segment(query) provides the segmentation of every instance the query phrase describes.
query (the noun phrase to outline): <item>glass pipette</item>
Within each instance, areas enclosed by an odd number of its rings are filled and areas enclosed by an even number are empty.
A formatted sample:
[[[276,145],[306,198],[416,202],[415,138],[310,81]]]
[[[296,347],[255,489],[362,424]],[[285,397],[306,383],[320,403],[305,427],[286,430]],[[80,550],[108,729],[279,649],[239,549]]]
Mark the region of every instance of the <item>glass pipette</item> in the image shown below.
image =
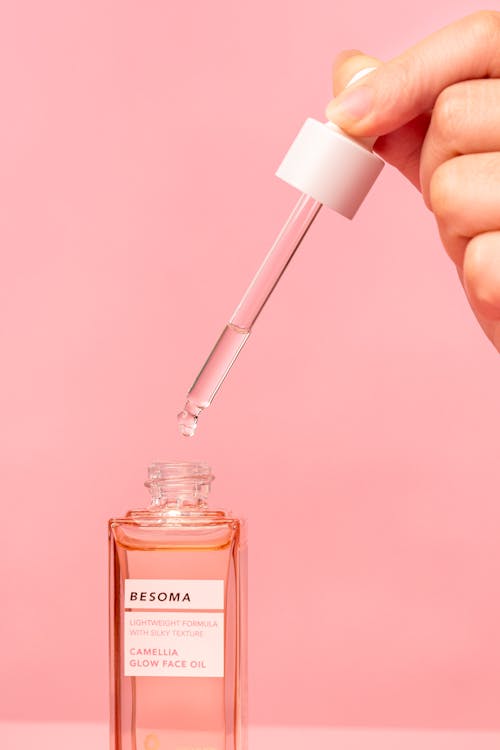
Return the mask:
[[[355,139],[348,136],[332,123],[323,123],[308,117],[276,173],[279,177],[299,190],[302,194],[235,311],[223,331],[188,393],[186,405],[177,418],[180,431],[184,436],[193,436],[200,413],[209,406],[251,333],[252,327],[300,244],[323,204],[351,219],[383,167],[383,161],[371,151],[374,139]]]
[[[194,435],[200,413],[210,405],[251,333],[252,327],[295,253],[317,214],[322,204],[304,193],[299,199],[229,321],[225,327],[188,393],[186,404],[178,416],[179,429],[184,436]]]

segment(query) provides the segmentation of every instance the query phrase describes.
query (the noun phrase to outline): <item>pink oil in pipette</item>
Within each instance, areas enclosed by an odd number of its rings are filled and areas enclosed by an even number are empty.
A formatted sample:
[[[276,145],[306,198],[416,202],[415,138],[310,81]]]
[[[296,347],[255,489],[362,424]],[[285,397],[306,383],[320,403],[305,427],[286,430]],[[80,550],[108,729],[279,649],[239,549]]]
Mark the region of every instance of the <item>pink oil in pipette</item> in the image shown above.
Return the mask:
[[[228,323],[225,327],[188,393],[187,400],[184,408],[177,417],[179,429],[182,435],[190,437],[194,435],[200,413],[209,406],[219,389],[250,334],[254,323],[299,246],[306,233],[320,209],[321,203],[304,194],[300,198]]]
[[[189,392],[185,407],[177,417],[179,429],[182,435],[192,437],[196,429],[198,417],[202,410],[208,407],[222,384],[231,367],[250,334],[250,331],[241,330],[229,323],[224,329]]]

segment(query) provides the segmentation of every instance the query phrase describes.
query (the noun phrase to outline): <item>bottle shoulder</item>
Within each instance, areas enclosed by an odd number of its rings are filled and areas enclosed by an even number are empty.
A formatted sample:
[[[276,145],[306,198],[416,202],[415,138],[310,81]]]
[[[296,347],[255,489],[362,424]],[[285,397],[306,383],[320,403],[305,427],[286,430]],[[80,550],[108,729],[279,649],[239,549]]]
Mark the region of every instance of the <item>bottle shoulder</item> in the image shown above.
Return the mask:
[[[239,547],[245,537],[245,522],[222,510],[201,509],[196,511],[181,511],[151,508],[131,510],[122,517],[112,518],[109,522],[109,535],[119,547],[153,549],[176,547],[219,548],[235,544]]]
[[[245,524],[244,519],[238,518],[229,512],[221,509],[202,508],[190,509],[183,509],[155,507],[151,506],[147,508],[138,508],[130,510],[122,516],[114,517],[109,520],[109,526],[126,525],[147,526],[152,528],[167,527],[222,526],[232,526],[237,527]]]

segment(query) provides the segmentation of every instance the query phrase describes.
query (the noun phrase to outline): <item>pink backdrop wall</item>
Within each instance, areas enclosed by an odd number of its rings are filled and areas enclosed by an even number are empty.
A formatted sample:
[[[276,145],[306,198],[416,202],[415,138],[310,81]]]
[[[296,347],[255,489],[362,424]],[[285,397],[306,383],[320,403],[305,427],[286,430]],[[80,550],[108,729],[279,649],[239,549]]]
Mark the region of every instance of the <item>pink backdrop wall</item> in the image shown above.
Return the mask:
[[[213,464],[217,478],[213,499],[247,516],[250,524],[251,716],[253,722],[428,727],[499,727],[500,673],[499,418],[498,357],[476,326],[420,196],[388,167],[353,224],[323,211],[193,443],[176,436],[175,419],[187,387],[297,196],[272,174],[305,116],[321,117],[330,93],[330,63],[338,50],[356,46],[385,59],[437,27],[482,5],[451,0],[360,2],[170,2],[22,1],[2,4],[0,31],[1,118],[2,374],[2,604],[2,718],[104,720],[107,710],[106,519],[145,499],[141,484],[150,460],[202,458]]]

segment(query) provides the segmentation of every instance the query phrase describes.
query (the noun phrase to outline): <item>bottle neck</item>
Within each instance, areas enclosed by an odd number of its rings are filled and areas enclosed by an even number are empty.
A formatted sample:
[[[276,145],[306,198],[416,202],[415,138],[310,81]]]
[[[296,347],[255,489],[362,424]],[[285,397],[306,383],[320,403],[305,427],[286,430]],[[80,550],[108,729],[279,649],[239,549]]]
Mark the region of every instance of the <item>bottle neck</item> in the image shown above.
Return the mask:
[[[213,476],[210,468],[206,463],[154,463],[148,469],[148,480],[145,484],[151,495],[151,507],[163,508],[194,510],[207,508],[207,501]]]

